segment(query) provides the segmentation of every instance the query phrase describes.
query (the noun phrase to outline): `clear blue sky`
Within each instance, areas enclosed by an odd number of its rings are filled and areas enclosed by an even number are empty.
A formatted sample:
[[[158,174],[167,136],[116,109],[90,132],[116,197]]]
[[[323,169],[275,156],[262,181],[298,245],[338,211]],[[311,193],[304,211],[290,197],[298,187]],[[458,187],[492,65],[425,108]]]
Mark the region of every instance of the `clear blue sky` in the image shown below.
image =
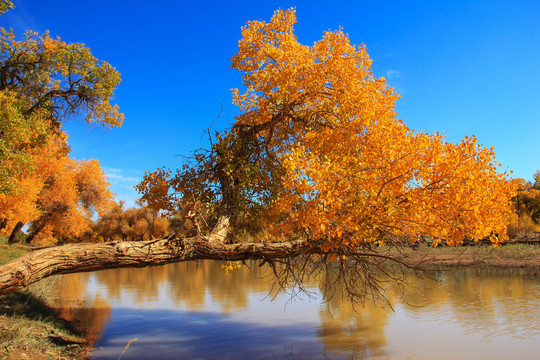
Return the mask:
[[[397,105],[398,114],[412,129],[446,133],[450,141],[458,141],[467,134],[474,134],[484,146],[495,146],[497,160],[514,172],[514,176],[532,179],[532,175],[540,166],[540,1],[313,1],[178,1],[94,0],[90,1],[14,0],[16,8],[1,16],[0,24],[22,35],[26,28],[40,32],[47,30],[68,42],[86,43],[98,58],[109,62],[121,72],[123,81],[117,91],[115,100],[126,116],[123,128],[109,131],[88,128],[75,120],[66,126],[73,157],[80,159],[97,158],[107,173],[118,200],[125,199],[131,206],[138,195],[132,188],[146,171],[163,166],[174,168],[181,164],[182,158],[176,156],[204,146],[203,133],[215,120],[223,104],[223,113],[214,127],[219,130],[227,127],[238,112],[231,102],[230,89],[241,85],[240,74],[230,68],[229,58],[236,53],[241,27],[249,20],[269,20],[275,9],[296,6],[298,22],[295,28],[300,43],[310,44],[321,38],[323,31],[341,26],[355,44],[365,43],[372,60],[375,76],[384,76],[402,96]]]

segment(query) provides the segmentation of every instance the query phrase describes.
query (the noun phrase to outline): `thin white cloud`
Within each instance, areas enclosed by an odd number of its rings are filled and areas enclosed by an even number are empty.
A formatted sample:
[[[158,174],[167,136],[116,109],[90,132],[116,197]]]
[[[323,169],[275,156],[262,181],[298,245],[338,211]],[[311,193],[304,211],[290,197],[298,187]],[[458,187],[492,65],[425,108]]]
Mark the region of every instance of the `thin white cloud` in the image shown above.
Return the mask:
[[[135,184],[141,180],[139,179],[134,177],[126,176],[123,175],[118,173],[110,172],[106,172],[108,178],[111,183],[120,184],[131,183]]]
[[[135,176],[141,172],[134,170],[128,169],[106,168],[104,170],[109,182],[111,185],[111,190],[116,193],[116,201],[125,201],[126,207],[131,207],[135,206],[137,200],[140,196],[133,186],[137,185],[140,182],[142,177],[137,177]]]
[[[43,34],[44,30],[38,24],[35,18],[27,11],[24,1],[18,1],[14,3],[15,9],[8,10],[3,16],[7,21],[7,25],[11,28],[14,28],[16,32],[21,34],[28,30],[32,30]]]
[[[132,175],[138,173],[137,171],[126,169],[109,168],[105,168],[104,171],[109,180],[110,184],[125,185],[129,185],[133,186],[141,180],[141,179]],[[130,174],[131,175],[126,175],[126,172]]]
[[[401,75],[400,71],[392,69],[388,69],[384,71],[385,77],[388,80],[394,79],[398,79],[402,76]]]
[[[109,174],[119,174],[124,172],[125,171],[124,169],[112,168],[106,168],[105,171]]]

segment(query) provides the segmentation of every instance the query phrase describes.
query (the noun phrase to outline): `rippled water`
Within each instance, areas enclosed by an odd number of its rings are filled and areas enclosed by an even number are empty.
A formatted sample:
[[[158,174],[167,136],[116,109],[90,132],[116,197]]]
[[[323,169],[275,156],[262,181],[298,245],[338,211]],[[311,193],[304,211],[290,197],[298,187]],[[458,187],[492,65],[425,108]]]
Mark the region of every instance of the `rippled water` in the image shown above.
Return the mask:
[[[256,267],[238,269],[226,275],[219,262],[206,261],[195,263],[182,263],[153,268],[108,270],[94,273],[63,275],[57,283],[59,294],[58,307],[62,317],[76,322],[96,347],[92,354],[94,359],[118,359],[127,343],[136,338],[122,356],[122,360],[137,359],[433,359],[540,359],[540,274],[522,271],[477,269],[456,269],[434,275],[442,282],[426,278],[411,278],[412,287],[403,296],[395,289],[387,290],[393,309],[370,303],[355,310],[351,304],[336,298],[323,303],[316,283],[309,285],[315,296],[297,298],[282,294],[272,299],[268,269]]]

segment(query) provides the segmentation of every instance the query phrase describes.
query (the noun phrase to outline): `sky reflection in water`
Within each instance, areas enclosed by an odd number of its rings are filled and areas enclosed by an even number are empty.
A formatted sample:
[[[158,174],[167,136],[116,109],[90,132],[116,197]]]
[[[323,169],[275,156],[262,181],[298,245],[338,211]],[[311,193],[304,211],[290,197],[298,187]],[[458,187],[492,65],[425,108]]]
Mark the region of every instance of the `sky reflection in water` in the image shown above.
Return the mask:
[[[387,292],[395,311],[369,303],[355,313],[351,304],[336,298],[322,304],[320,297],[311,300],[305,295],[300,299],[282,295],[271,301],[267,270],[256,266],[238,269],[226,276],[219,262],[182,263],[153,268],[109,270],[90,274],[74,274],[63,276],[57,283],[60,296],[58,300],[60,315],[79,324],[97,348],[92,354],[96,360],[117,359],[128,342],[137,337],[124,354],[122,359],[294,359],[444,359],[467,358],[482,359],[535,358],[540,351],[540,273],[474,269],[454,270],[438,275],[445,283],[439,284],[429,279],[410,278],[418,290],[410,290],[404,300],[394,288]],[[317,285],[313,282],[311,289],[317,292]]]

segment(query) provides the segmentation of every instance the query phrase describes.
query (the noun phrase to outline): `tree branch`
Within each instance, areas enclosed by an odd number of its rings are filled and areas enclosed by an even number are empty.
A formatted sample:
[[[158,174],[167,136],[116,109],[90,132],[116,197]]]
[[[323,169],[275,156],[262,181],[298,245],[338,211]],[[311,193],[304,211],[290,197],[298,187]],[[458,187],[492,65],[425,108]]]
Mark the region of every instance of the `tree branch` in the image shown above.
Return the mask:
[[[190,238],[168,238],[137,242],[113,242],[93,244],[72,244],[35,251],[12,261],[0,267],[0,294],[5,294],[16,291],[51,275],[69,273],[93,271],[116,268],[155,266],[178,262],[202,259],[236,261],[247,260],[288,258],[310,253],[314,250],[302,240],[279,243],[248,243],[216,246],[200,236]]]

